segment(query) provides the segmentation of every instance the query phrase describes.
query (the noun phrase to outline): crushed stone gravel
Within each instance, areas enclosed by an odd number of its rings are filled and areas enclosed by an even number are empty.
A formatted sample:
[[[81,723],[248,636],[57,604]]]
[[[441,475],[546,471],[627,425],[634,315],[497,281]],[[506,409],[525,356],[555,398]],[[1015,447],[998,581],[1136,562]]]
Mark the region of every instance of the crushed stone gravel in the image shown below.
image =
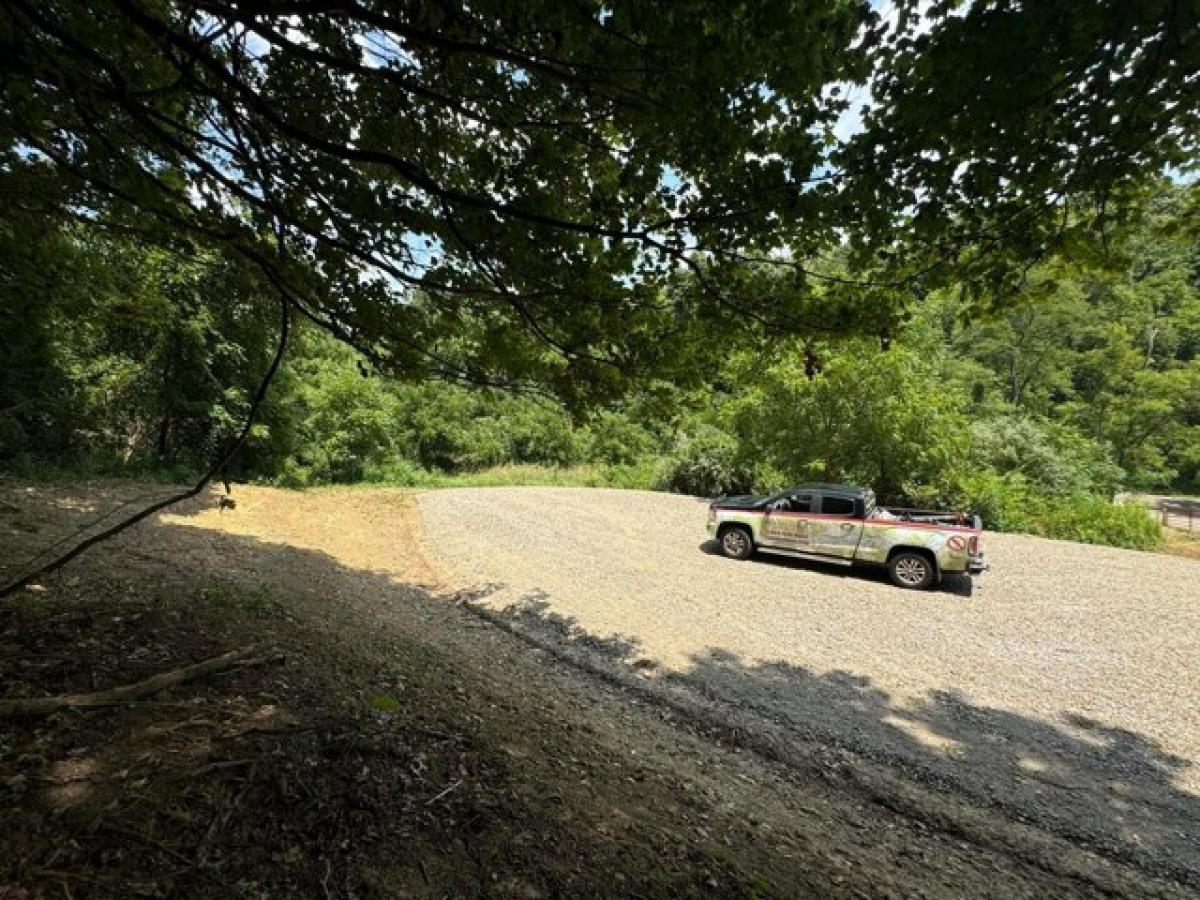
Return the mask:
[[[990,571],[978,579],[948,578],[937,591],[919,593],[896,590],[878,573],[759,556],[745,563],[721,558],[705,535],[705,502],[692,498],[646,492],[563,488],[498,488],[436,491],[419,496],[428,550],[461,581],[480,586],[481,602],[654,678],[685,686],[725,704],[738,727],[782,729],[796,740],[832,743],[1036,822],[1123,859],[1146,860],[1179,877],[1200,879],[1200,630],[1200,561],[1014,535],[984,534]]]

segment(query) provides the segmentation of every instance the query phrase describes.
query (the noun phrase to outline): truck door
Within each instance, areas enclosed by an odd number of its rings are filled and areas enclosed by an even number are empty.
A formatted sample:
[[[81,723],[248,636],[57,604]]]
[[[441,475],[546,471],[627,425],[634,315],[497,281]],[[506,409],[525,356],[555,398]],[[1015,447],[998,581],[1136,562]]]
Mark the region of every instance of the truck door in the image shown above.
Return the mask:
[[[833,495],[822,495],[820,502],[820,515],[811,517],[810,526],[811,551],[823,555],[852,560],[862,535],[863,521],[856,517],[856,504],[852,498]]]
[[[762,541],[763,545],[795,550],[809,551],[811,542],[809,514],[814,507],[814,497],[810,494],[793,494],[776,501],[767,509],[763,526]]]

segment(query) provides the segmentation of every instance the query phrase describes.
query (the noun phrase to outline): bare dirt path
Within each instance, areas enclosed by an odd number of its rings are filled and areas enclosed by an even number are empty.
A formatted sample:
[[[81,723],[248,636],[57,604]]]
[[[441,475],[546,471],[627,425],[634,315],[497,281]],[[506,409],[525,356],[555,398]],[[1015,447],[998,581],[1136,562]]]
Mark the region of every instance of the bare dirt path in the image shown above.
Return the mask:
[[[528,633],[559,634],[579,653],[640,672],[645,683],[701,696],[738,727],[785,745],[799,759],[805,746],[837,746],[906,780],[949,785],[975,803],[1002,810],[1118,860],[1200,883],[1200,680],[1200,562],[1012,535],[986,535],[991,572],[974,583],[950,579],[938,593],[899,592],[878,577],[789,562],[732,562],[705,546],[703,505],[694,499],[639,492],[550,489],[447,490],[421,495],[421,508],[429,543],[457,574],[487,587],[479,603],[506,613]]]
[[[563,642],[538,640],[503,616],[495,627],[463,603],[483,580],[445,567],[440,542],[423,539],[411,494],[371,490],[295,492],[240,487],[237,510],[217,512],[213,496],[146,524],[0,607],[0,682],[9,696],[104,689],[253,641],[282,651],[287,661],[170,692],[152,703],[0,728],[0,814],[18,840],[0,841],[0,896],[59,896],[67,883],[76,896],[217,896],[230,894],[381,897],[728,896],[960,897],[1187,896],[1187,887],[1018,824],[864,767],[835,744],[812,743],[804,759],[778,751],[752,710],[732,724],[688,686],[666,700],[637,686],[668,681],[625,663],[608,672],[570,654],[620,661],[623,645],[584,640],[545,615]],[[148,486],[115,483],[55,487],[0,482],[0,570]]]

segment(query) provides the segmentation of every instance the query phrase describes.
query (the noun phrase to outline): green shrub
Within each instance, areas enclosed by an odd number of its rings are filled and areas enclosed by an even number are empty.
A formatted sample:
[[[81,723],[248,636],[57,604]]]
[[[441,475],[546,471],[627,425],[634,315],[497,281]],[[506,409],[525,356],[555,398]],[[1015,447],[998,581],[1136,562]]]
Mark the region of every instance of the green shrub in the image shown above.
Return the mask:
[[[368,483],[383,484],[400,487],[410,487],[425,484],[430,480],[430,474],[416,463],[404,457],[395,457],[384,462],[367,464],[364,471],[364,481]]]
[[[657,460],[650,457],[627,465],[613,465],[597,467],[597,478],[589,482],[589,486],[642,490],[654,490],[659,483],[661,463]]]
[[[289,457],[280,465],[277,473],[271,481],[276,485],[280,487],[295,489],[305,488],[314,484],[315,479],[311,468],[301,464],[293,458]]]
[[[581,456],[586,462],[619,466],[636,465],[639,461],[654,452],[654,437],[648,430],[631,420],[626,413],[603,410],[591,418],[578,434]]]
[[[982,471],[963,478],[956,493],[957,502],[952,505],[969,510],[981,516],[985,527],[990,530],[1017,532],[1032,532],[1044,499],[1037,494],[1023,476],[1016,475],[1004,476],[988,471]]]
[[[1038,533],[1048,537],[1134,549],[1150,549],[1160,545],[1162,538],[1160,527],[1141,505],[1133,504],[1115,504],[1101,497],[1089,496],[1077,496],[1051,501],[1041,516]]]
[[[988,472],[972,476],[960,485],[960,506],[970,509],[982,517],[985,528],[996,531],[1021,532],[1051,538],[1137,549],[1150,549],[1161,543],[1161,529],[1142,506],[1115,504],[1100,496],[1081,494],[1051,496],[1034,486],[1022,476],[1002,476]]]
[[[665,460],[657,482],[659,488],[679,493],[708,497],[751,492],[756,481],[754,471],[739,460],[737,444],[732,437],[711,426],[702,426],[696,433],[679,441],[671,455]]]

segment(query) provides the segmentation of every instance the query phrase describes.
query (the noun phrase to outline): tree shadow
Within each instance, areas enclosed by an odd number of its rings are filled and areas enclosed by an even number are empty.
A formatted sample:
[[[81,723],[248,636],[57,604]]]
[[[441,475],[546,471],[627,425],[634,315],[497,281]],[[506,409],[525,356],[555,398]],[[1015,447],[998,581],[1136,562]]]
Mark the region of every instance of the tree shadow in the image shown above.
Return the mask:
[[[784,569],[807,570],[841,578],[853,578],[881,584],[891,584],[884,569],[878,566],[856,564],[849,567],[834,563],[803,559],[758,551],[751,559],[742,564],[764,565]],[[973,579],[967,575],[947,574],[928,593],[949,595],[967,598],[972,596],[974,589]],[[717,541],[708,538],[699,545],[699,549],[706,555],[725,558]]]
[[[1144,735],[1068,711],[1052,721],[973,703],[950,688],[903,703],[862,675],[846,671],[818,672],[786,662],[749,660],[717,646],[692,655],[684,669],[669,672],[645,656],[637,636],[592,634],[573,617],[556,612],[551,596],[534,591],[497,613],[510,629],[561,649],[567,658],[723,730],[726,739],[786,764],[810,769],[834,762],[865,771],[870,767],[918,790],[949,794],[1010,822],[1040,829],[1119,864],[1200,889],[1200,798],[1178,784],[1194,761],[1167,752]],[[247,586],[285,572],[295,593],[288,603],[303,604],[314,647],[325,640],[332,648],[360,640],[381,657],[396,653],[396,635],[415,629],[452,601],[479,605],[497,586],[440,599],[385,574],[347,566],[328,554],[219,531],[156,523],[117,541],[89,575],[103,585],[127,576],[131,566],[164,597],[214,580]],[[302,747],[306,758],[284,762],[324,798],[349,790],[364,807],[359,819],[379,834],[396,833],[395,812],[413,816],[401,824],[412,829],[452,775],[452,764],[489,777],[505,765],[487,754],[466,760],[447,755],[445,777],[424,785],[406,777],[371,786],[369,800],[352,772],[338,767],[332,755],[316,769],[307,762],[330,752],[324,741]],[[156,648],[169,643],[180,622],[146,617],[139,625],[122,609],[123,643],[150,648],[145,659],[113,654],[108,668],[70,666],[68,647],[55,648],[62,663],[23,675],[39,691],[91,690],[147,676],[179,660],[163,658]],[[123,735],[103,731],[125,720],[89,713],[31,769],[31,777],[59,777],[54,768],[84,741],[112,775],[130,764],[114,755]],[[505,809],[506,816],[529,816],[528,827],[555,835],[538,850],[509,860],[514,870],[563,864],[565,871],[590,852],[548,819],[538,825],[528,810]],[[486,852],[507,853],[506,824],[469,806],[462,790],[436,801],[447,841],[464,822],[483,820],[490,830],[470,835]],[[316,863],[327,858],[344,864],[343,842],[362,837],[350,823],[326,830],[306,848],[314,861],[295,881],[263,879],[278,890],[317,891],[323,871]],[[154,820],[158,840],[179,848],[201,844],[212,817],[223,813],[229,792],[216,783],[212,795],[195,795],[195,823],[174,830],[164,817]],[[267,874],[294,845],[296,832],[283,827],[276,836],[254,830],[261,852],[246,855]],[[271,806],[271,821],[307,822],[309,800],[299,790]],[[103,637],[86,631],[89,624],[116,621],[110,610],[96,610],[80,617],[81,660],[102,659],[86,648]],[[26,656],[46,655],[46,641],[19,623],[11,638]],[[445,747],[395,746],[397,765],[446,753]],[[206,634],[206,652],[220,652],[248,636],[219,630]],[[228,828],[242,840],[261,809],[244,805]],[[171,859],[149,847],[130,857],[146,869],[170,867]],[[328,589],[335,579],[352,579],[359,587],[351,600]],[[236,760],[232,749],[220,757],[188,758],[189,767]],[[49,583],[50,595],[80,571],[69,569]],[[241,626],[253,629],[261,611],[242,609]],[[809,569],[800,560],[765,560],[760,564]],[[306,678],[302,663],[285,671],[289,682]],[[79,826],[102,814],[98,796]],[[369,858],[379,845],[363,840],[359,858]],[[102,858],[81,857],[100,872]],[[97,730],[80,739],[84,720]],[[833,568],[830,577],[859,577]],[[316,697],[325,686],[315,682],[309,693]],[[164,629],[148,636],[138,626]],[[349,759],[361,769],[361,752]],[[289,752],[282,742],[270,752]],[[626,865],[613,857],[603,865]]]
[[[544,591],[537,590],[526,593],[515,603],[509,604],[497,611],[496,616],[505,620],[512,629],[530,633],[536,632],[555,641],[578,647],[605,659],[619,661],[631,659],[636,655],[640,642],[634,637],[620,634],[603,637],[591,633],[580,626],[574,618],[553,611],[552,598]],[[469,598],[459,595],[459,599],[474,603],[485,598],[501,586],[490,586],[485,592],[471,592]]]
[[[523,696],[518,675],[494,679],[487,665],[516,666],[514,659],[479,658],[497,644],[465,627],[456,599],[396,576],[349,565],[326,552],[183,523],[206,504],[197,502],[130,531],[39,584],[41,588],[0,602],[0,682],[7,697],[102,691],[247,645],[287,650],[282,661],[195,680],[138,703],[0,723],[0,807],[6,834],[0,845],[0,895],[45,896],[340,896],[411,896],[706,896],[710,872],[692,858],[693,842],[656,827],[624,831],[611,824],[663,815],[678,784],[647,774],[631,789],[630,769],[581,731],[566,730],[544,698]],[[596,639],[551,612],[547,598],[534,595],[513,612],[516,627],[538,622],[591,654],[621,659],[635,647],[630,639]],[[82,505],[38,518],[40,538],[65,536],[97,512]],[[752,876],[725,866],[710,875],[733,892]],[[20,533],[13,545],[0,530],[0,556],[38,547]],[[505,641],[521,665],[536,666],[519,644]],[[621,888],[597,894],[614,872],[621,872]]]
[[[539,643],[558,641],[564,656],[628,687],[645,692],[720,729],[734,740],[779,761],[809,769],[826,765],[870,768],[919,789],[945,794],[973,808],[987,810],[1016,827],[1032,827],[1109,861],[1200,889],[1200,797],[1178,784],[1195,761],[1168,752],[1144,735],[1067,711],[1052,721],[973,703],[953,689],[929,692],[914,702],[901,702],[863,676],[847,671],[816,672],[784,661],[750,661],[717,646],[692,655],[686,668],[668,671],[643,656],[639,640],[628,635],[606,638],[590,634],[573,618],[553,611],[548,596],[537,592],[506,608],[502,614]],[[831,759],[830,749],[846,756]]]

